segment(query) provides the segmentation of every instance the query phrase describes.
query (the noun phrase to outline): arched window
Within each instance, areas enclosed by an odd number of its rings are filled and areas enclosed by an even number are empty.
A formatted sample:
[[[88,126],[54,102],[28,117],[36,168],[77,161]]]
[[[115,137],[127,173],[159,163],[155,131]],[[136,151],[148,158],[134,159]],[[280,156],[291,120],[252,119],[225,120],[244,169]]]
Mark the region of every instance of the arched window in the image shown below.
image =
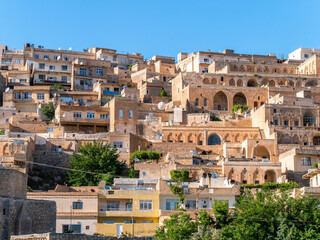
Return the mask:
[[[207,104],[207,98],[204,98],[204,105],[206,108]]]
[[[313,139],[313,145],[320,145],[320,136],[315,136]]]
[[[119,109],[119,118],[123,118],[123,110],[121,109]]]
[[[248,81],[247,86],[250,87],[257,87],[258,85],[256,80],[252,79]]]
[[[208,139],[208,145],[221,145],[221,137],[220,139],[219,135],[215,134],[211,134]]]
[[[303,119],[303,125],[306,126],[312,126],[316,124],[316,120],[314,115],[311,113],[305,113]]]
[[[133,119],[133,111],[131,110],[129,110],[129,119]]]
[[[195,100],[195,106],[199,106],[199,99],[197,97]]]

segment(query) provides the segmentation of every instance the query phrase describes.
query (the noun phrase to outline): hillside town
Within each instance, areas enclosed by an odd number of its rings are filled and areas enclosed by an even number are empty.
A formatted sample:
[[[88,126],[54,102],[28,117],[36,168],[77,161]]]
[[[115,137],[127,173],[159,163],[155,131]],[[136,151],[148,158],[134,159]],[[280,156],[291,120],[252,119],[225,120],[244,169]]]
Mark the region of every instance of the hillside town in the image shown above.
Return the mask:
[[[105,239],[117,239],[123,236],[140,237],[135,239],[152,239],[171,216],[182,210],[195,222],[203,209],[215,217],[213,205],[216,201],[225,203],[231,213],[245,188],[259,188],[266,185],[297,184],[291,195],[320,199],[320,97],[320,49],[302,48],[294,50],[286,58],[271,54],[238,53],[230,49],[215,51],[179,52],[176,57],[155,55],[148,60],[140,53],[127,53],[108,48],[94,47],[76,51],[69,49],[48,49],[41,45],[26,43],[21,50],[13,49],[8,45],[0,45],[0,239],[24,240],[29,239]],[[94,160],[108,159],[109,163],[103,170],[93,168],[93,163],[81,168],[74,163],[85,156]]]

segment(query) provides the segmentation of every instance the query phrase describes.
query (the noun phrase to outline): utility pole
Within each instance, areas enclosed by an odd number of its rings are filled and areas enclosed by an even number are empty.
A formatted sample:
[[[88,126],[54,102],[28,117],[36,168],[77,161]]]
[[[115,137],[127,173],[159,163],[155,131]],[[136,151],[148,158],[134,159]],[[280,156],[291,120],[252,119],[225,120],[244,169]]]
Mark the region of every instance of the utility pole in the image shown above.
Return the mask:
[[[134,236],[134,226],[133,215],[131,215],[132,225],[132,236]]]

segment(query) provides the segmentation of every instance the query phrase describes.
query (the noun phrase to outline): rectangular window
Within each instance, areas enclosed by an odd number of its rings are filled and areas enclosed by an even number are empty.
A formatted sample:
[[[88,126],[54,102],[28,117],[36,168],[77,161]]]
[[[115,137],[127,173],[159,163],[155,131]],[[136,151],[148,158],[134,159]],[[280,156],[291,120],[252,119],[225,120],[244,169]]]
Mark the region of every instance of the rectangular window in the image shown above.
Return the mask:
[[[39,75],[39,79],[41,80],[45,80],[46,79],[46,75]]]
[[[57,81],[57,77],[49,77],[49,80],[53,81]]]
[[[100,119],[108,119],[108,115],[106,114],[100,114]]]
[[[128,224],[132,223],[130,224],[135,223],[136,223],[136,220],[133,220],[133,223],[132,220],[124,220],[123,222]]]
[[[114,142],[113,145],[114,147],[121,148],[123,147],[123,142]]]
[[[295,126],[299,126],[299,121],[295,121]]]
[[[140,210],[152,210],[152,200],[140,200]]]
[[[39,55],[38,54],[34,54],[34,58],[37,59],[39,59]]]
[[[67,76],[61,76],[61,81],[63,82],[67,82],[68,79]]]
[[[87,75],[87,70],[83,68],[80,68],[80,75],[85,75],[83,76]]]
[[[133,64],[134,61],[131,59],[129,60],[129,64]]]
[[[67,71],[68,70],[68,66],[66,65],[62,65],[61,68],[62,71]]]
[[[302,157],[301,160],[302,165],[307,166],[311,166],[311,157]]]
[[[39,69],[45,69],[45,64],[43,63],[39,63]]]
[[[27,79],[20,79],[20,83],[28,82],[27,81]]]
[[[97,68],[96,71],[97,75],[103,75],[103,69],[101,68]]]
[[[153,223],[153,220],[142,220],[142,223]]]
[[[21,59],[15,59],[15,64],[20,64],[21,63]]]
[[[23,92],[21,93],[22,95],[22,99],[31,99],[31,92]]]
[[[209,59],[205,58],[204,61],[206,63],[210,62],[209,61]]]
[[[119,211],[120,202],[118,201],[107,201],[107,211]]]
[[[73,202],[73,209],[83,209],[83,203],[81,202]]]
[[[12,64],[12,59],[2,59],[1,63],[2,61],[2,64]]]
[[[120,61],[123,63],[127,62],[126,61],[126,57],[120,57]]]
[[[53,127],[48,127],[47,130],[48,133],[52,133],[53,131]]]
[[[274,125],[278,126],[278,120],[274,120]]]
[[[309,58],[309,54],[304,54],[304,56],[305,58]]]
[[[82,113],[80,112],[74,112],[73,115],[74,118],[82,118]]]
[[[177,199],[167,199],[166,202],[166,210],[168,210],[177,209],[179,205],[179,200]]]
[[[21,92],[16,92],[15,95],[15,99],[21,99]]]
[[[58,60],[58,57],[60,56],[54,56],[54,60]]]
[[[81,224],[72,224],[70,225],[62,225],[63,234],[64,233],[71,233],[69,232],[76,233],[81,233]]]
[[[158,94],[158,90],[157,89],[153,89],[152,91],[152,95],[155,96],[159,95]]]
[[[37,96],[38,101],[39,100],[44,99],[44,94],[42,93],[38,93]]]
[[[110,224],[114,224],[116,222],[113,220],[103,220],[103,223]]]
[[[196,209],[196,200],[187,200],[186,203],[186,208],[189,209]]]
[[[284,123],[285,126],[288,126],[289,125],[288,120],[285,120]]]
[[[204,71],[204,73],[208,73],[208,68],[205,68]]]
[[[48,55],[44,55],[44,59],[49,59],[49,56]]]
[[[87,114],[87,118],[90,119],[94,119],[95,117],[95,113],[92,113],[88,112]]]
[[[53,65],[49,66],[49,70],[55,70],[55,66],[51,66]]]
[[[273,113],[276,113],[278,111],[275,109],[273,109]]]

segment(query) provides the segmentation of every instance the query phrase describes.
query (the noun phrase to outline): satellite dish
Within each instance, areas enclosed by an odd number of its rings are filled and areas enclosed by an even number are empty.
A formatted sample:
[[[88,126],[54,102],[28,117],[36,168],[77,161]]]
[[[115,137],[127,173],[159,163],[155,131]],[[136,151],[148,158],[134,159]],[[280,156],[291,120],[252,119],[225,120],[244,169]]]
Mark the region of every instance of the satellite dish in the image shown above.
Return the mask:
[[[8,86],[5,90],[6,93],[10,92],[10,88]]]
[[[159,102],[158,105],[157,105],[159,110],[164,110],[165,108],[165,103],[163,102]]]

